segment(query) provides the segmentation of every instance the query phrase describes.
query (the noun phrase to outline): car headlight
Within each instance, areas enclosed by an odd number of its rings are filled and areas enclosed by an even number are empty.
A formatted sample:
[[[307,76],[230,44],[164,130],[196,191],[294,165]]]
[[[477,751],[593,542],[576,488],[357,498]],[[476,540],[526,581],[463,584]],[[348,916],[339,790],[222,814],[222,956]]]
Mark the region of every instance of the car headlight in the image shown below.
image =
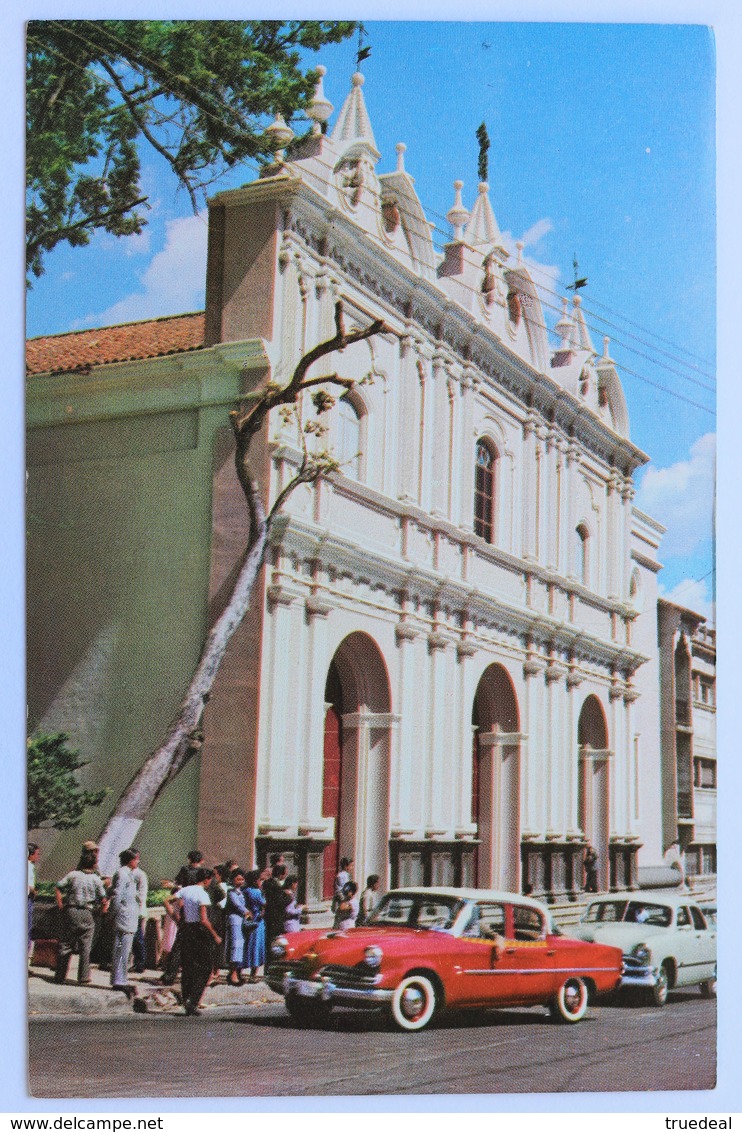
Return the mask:
[[[635,945],[631,952],[631,957],[638,961],[641,965],[649,965],[651,958],[651,953],[648,947],[644,943],[640,943]]]
[[[364,949],[364,962],[367,967],[376,970],[380,967],[383,956],[383,951],[379,946],[371,945]]]
[[[271,954],[274,958],[280,959],[285,955],[288,949],[288,942],[286,938],[282,936],[278,936],[272,943],[270,948]]]

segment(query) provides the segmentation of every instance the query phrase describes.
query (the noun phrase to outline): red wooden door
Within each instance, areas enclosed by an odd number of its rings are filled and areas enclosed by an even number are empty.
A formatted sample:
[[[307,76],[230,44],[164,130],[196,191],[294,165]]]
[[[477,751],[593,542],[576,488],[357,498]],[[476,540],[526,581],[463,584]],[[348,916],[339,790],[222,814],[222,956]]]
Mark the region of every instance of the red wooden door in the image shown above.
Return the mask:
[[[339,710],[332,704],[327,710],[325,721],[323,771],[323,801],[322,810],[323,816],[335,818],[335,840],[326,847],[323,854],[323,899],[331,900],[334,890],[334,879],[338,869],[338,847],[342,746],[342,720]]]

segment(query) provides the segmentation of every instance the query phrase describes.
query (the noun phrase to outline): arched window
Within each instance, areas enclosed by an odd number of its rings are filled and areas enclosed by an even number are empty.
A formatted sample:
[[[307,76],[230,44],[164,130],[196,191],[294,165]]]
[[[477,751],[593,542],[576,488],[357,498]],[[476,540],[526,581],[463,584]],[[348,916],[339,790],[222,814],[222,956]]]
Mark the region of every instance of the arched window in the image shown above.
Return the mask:
[[[577,541],[577,575],[583,585],[588,586],[590,579],[590,572],[589,547],[590,535],[586,524],[582,523],[576,527]]]
[[[478,440],[476,448],[474,510],[474,532],[489,543],[493,543],[494,529],[496,456],[494,449],[485,440]]]
[[[338,423],[338,440],[337,445],[338,461],[344,474],[355,479],[361,479],[362,433],[362,422],[363,414],[356,402],[347,392],[338,403],[339,418]]]

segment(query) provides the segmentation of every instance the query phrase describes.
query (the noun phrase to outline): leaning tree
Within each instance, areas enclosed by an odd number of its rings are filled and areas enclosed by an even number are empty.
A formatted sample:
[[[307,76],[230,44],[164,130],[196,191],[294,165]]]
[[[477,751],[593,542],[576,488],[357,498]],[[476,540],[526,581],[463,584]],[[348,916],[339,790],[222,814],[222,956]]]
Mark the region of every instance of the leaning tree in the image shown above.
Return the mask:
[[[357,382],[336,373],[312,377],[310,370],[319,359],[388,330],[382,320],[375,320],[366,327],[346,330],[342,302],[335,305],[335,335],[315,346],[299,360],[287,385],[267,384],[252,403],[243,402],[229,414],[235,442],[235,469],[249,512],[249,533],[242,563],[227,606],[210,631],[194,673],[179,710],[159,747],[152,752],[130,781],[109,818],[99,840],[102,871],[117,860],[118,853],[132,844],[142,823],[163,790],[203,746],[203,716],[216,676],[230,641],[249,609],[251,595],[265,558],[272,524],[285,501],[300,484],[310,484],[340,467],[330,451],[312,442],[312,435],[321,438],[325,428],[315,419],[300,425],[302,456],[296,473],[268,507],[264,502],[263,493],[250,468],[250,448],[274,410],[290,416],[297,413],[300,396],[309,389],[318,416],[330,410],[336,401],[326,386],[336,386],[348,391]]]

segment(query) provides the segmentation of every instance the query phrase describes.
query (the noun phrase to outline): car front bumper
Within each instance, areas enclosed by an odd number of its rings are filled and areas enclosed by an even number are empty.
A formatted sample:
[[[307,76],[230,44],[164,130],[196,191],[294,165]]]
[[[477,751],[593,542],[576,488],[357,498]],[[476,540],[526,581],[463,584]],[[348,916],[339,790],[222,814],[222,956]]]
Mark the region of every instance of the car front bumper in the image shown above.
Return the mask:
[[[620,983],[618,988],[631,987],[654,987],[657,983],[659,975],[658,968],[649,966],[629,965],[624,959],[624,968]]]
[[[370,986],[341,986],[328,977],[305,979],[298,978],[287,972],[283,977],[281,990],[285,997],[292,995],[301,998],[313,999],[330,1004],[334,1003],[364,1006],[381,1006],[392,1001],[393,990]]]

